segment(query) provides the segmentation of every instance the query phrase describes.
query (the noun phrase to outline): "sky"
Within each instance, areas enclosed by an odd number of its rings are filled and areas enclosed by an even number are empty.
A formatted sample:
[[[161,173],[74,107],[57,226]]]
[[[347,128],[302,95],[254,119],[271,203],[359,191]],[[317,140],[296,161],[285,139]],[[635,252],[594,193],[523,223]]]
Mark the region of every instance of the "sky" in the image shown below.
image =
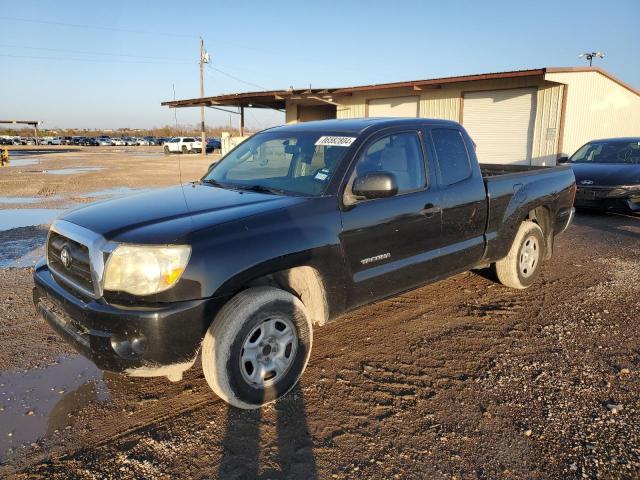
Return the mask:
[[[167,100],[176,99],[199,97],[199,37],[203,38],[212,61],[205,69],[205,95],[273,89],[344,86],[554,66],[585,66],[580,52],[605,51],[605,58],[594,63],[636,88],[640,88],[640,0],[434,1],[254,1],[123,1],[95,2],[22,0],[13,7],[0,9],[0,117],[42,120],[44,128],[148,128],[174,124],[174,111],[159,104]],[[275,110],[247,109],[246,125],[253,130],[283,123],[285,115]],[[207,125],[238,124],[238,116],[207,109]],[[179,125],[199,122],[199,108],[175,111]]]

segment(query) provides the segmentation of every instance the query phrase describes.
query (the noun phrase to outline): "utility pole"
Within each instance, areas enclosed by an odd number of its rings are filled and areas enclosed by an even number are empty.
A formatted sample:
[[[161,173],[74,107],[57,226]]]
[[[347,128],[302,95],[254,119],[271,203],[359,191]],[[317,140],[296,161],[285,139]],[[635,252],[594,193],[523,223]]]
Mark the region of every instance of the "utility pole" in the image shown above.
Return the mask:
[[[204,40],[200,37],[200,92],[201,98],[204,98],[204,64],[209,62],[209,57],[208,53],[206,53],[204,45]],[[205,157],[206,155],[206,144],[205,121],[205,114],[204,105],[201,105],[201,134],[202,156]]]

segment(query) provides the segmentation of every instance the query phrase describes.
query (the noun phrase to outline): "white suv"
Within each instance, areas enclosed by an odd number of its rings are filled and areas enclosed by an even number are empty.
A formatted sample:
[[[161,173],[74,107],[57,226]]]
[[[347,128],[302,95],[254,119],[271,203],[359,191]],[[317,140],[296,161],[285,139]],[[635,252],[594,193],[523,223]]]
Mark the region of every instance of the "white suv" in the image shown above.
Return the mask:
[[[202,151],[202,143],[198,140],[193,137],[174,137],[164,144],[164,152],[168,154],[169,153],[194,153]]]

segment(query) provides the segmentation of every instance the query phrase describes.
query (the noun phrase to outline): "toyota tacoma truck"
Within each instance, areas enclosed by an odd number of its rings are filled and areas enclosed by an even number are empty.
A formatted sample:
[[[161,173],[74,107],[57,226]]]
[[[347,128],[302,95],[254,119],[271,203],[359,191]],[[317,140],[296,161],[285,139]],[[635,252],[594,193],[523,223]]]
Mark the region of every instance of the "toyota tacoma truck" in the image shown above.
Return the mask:
[[[526,289],[538,278],[543,262],[551,258],[555,237],[572,223],[575,180],[571,167],[479,165],[471,138],[459,123],[424,119],[358,119],[311,122],[272,128],[251,136],[210,168],[200,181],[88,205],[65,213],[51,225],[44,258],[34,268],[34,302],[40,314],[55,330],[102,369],[138,376],[165,376],[177,382],[200,354],[205,379],[215,393],[237,408],[257,408],[285,394],[297,383],[308,362],[315,329],[356,308],[470,269],[493,267],[498,280],[509,288]]]

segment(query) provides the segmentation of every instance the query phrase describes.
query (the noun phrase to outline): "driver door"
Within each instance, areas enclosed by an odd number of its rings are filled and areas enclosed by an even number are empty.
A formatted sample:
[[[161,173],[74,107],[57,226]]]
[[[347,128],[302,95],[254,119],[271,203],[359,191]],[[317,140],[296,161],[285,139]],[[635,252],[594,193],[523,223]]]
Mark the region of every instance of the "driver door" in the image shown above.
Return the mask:
[[[430,274],[430,265],[440,245],[441,222],[440,198],[434,169],[430,168],[422,139],[422,133],[416,130],[401,130],[377,135],[365,145],[356,163],[345,193],[345,200],[352,196],[350,189],[356,177],[376,171],[382,171],[394,174],[398,185],[398,193],[392,197],[375,199],[357,199],[343,209],[341,242],[353,284],[348,302],[350,308],[409,289],[426,282]]]

